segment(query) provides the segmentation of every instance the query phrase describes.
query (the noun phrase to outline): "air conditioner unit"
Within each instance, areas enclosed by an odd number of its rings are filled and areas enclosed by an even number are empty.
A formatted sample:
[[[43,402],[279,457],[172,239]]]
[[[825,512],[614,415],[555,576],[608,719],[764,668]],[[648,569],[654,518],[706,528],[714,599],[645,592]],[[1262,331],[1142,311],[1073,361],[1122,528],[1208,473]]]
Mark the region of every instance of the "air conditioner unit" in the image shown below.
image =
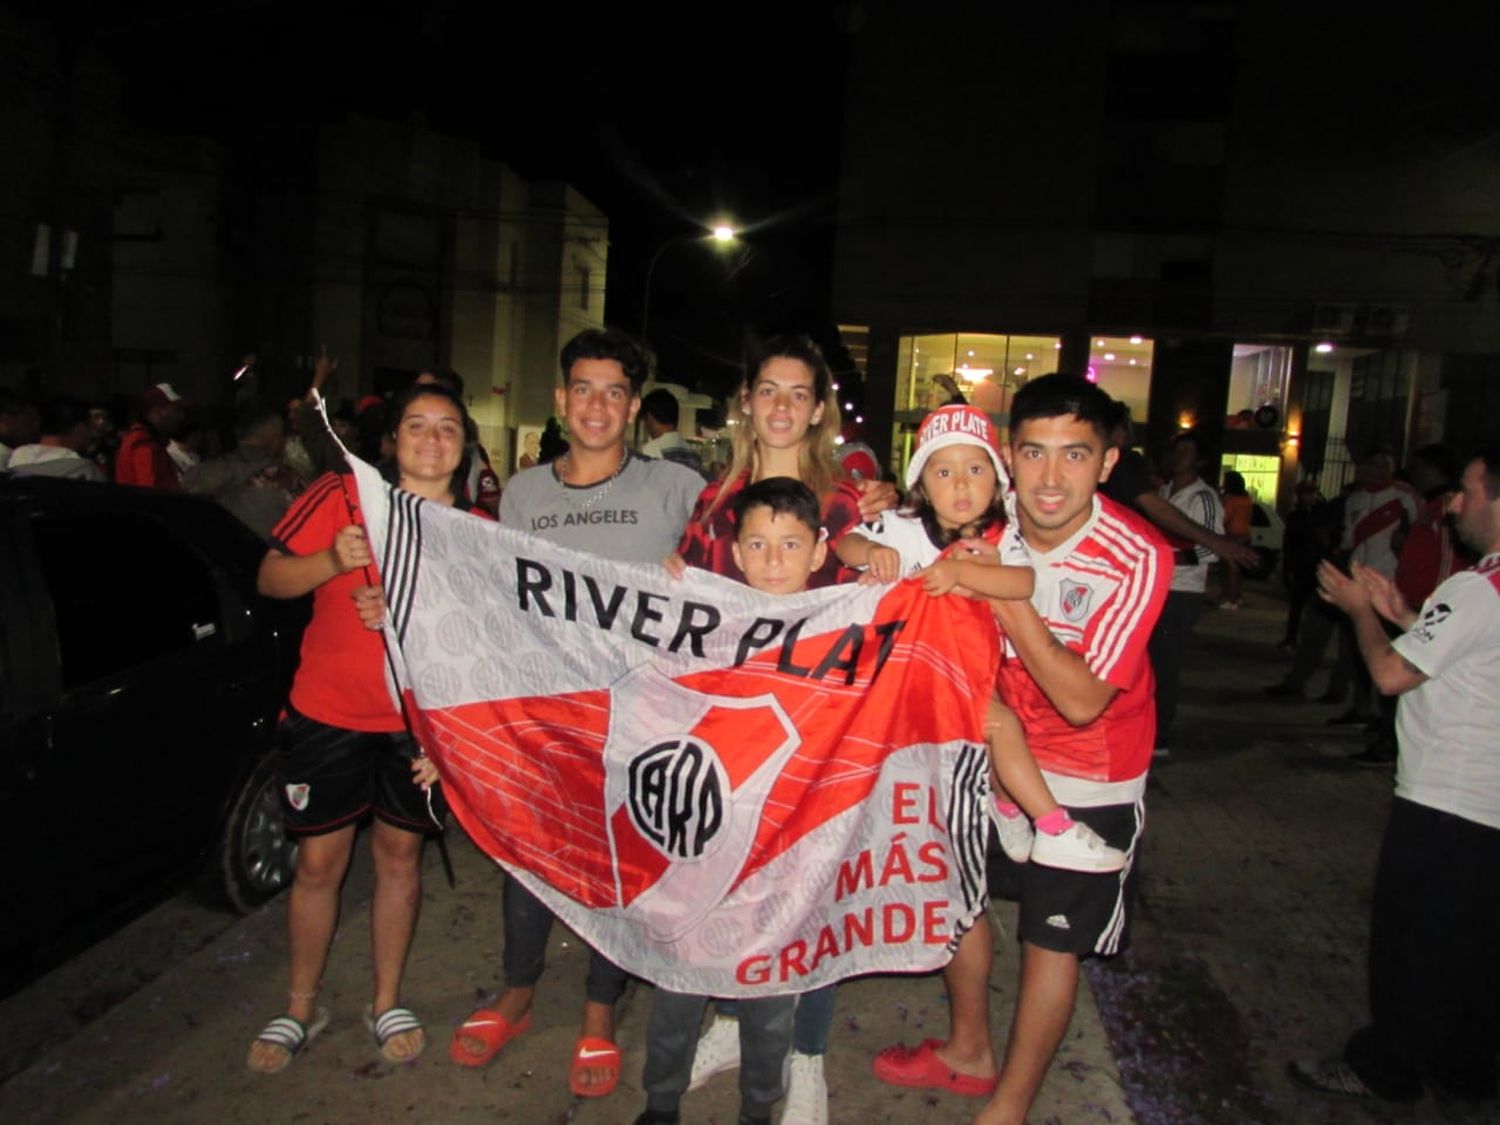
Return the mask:
[[[1314,306],[1312,332],[1319,334],[1348,334],[1354,332],[1359,307],[1351,303],[1327,303]]]

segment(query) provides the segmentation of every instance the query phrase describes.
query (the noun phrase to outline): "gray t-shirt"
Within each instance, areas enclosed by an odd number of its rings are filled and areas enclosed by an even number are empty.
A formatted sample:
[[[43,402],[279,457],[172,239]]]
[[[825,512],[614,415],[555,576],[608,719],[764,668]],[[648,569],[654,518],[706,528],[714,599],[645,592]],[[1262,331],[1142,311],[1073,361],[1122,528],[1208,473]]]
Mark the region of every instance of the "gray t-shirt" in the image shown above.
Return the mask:
[[[677,550],[686,524],[704,484],[701,476],[671,461],[646,459],[632,453],[620,474],[596,485],[581,487],[561,484],[548,464],[514,474],[502,495],[499,517],[501,523],[558,544],[620,562],[659,562]]]

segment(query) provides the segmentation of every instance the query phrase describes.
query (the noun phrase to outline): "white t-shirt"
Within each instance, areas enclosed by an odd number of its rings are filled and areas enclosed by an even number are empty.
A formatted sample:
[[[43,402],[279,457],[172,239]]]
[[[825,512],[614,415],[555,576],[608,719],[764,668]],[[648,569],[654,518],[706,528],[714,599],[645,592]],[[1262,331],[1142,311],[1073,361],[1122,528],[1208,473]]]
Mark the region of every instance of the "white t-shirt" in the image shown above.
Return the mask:
[[[895,549],[901,556],[901,578],[908,578],[937,561],[943,550],[931,542],[920,518],[903,514],[895,510],[888,510],[868,524],[855,528],[854,532],[879,545]]]
[[[1190,520],[1217,534],[1222,534],[1224,529],[1222,502],[1211,485],[1199,478],[1173,494],[1170,483],[1161,486],[1160,494]],[[1217,556],[1204,546],[1189,544],[1185,549],[1193,550],[1198,560],[1196,565],[1174,565],[1170,589],[1174,592],[1184,591],[1201,593],[1205,591],[1208,565],[1217,560]],[[1176,548],[1180,544],[1169,536],[1169,540]]]
[[[1357,489],[1346,498],[1342,547],[1350,553],[1351,560],[1373,568],[1386,577],[1394,577],[1398,558],[1393,545],[1396,535],[1408,528],[1416,521],[1418,514],[1416,496],[1408,485],[1393,481],[1377,487]]]
[[[689,449],[689,445],[679,432],[674,430],[666,432],[658,437],[649,440],[639,448],[638,453],[644,457],[662,459],[668,449]]]
[[[1427,600],[1417,624],[1391,643],[1400,656],[1429,679],[1400,697],[1397,715],[1399,754],[1395,791],[1399,797],[1494,828],[1500,828],[1500,553],[1488,555],[1473,569],[1449,576]]]

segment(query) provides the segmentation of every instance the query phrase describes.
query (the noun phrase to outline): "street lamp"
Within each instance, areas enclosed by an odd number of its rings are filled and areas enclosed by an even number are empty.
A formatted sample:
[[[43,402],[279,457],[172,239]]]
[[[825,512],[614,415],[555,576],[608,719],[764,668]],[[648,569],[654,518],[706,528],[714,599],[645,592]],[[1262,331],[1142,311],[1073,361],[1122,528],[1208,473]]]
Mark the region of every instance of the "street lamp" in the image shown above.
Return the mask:
[[[738,243],[737,229],[727,224],[717,224],[706,235],[698,233],[675,236],[664,241],[656,250],[649,261],[645,276],[642,317],[640,334],[642,346],[649,349],[648,331],[652,281],[657,263],[670,247],[687,242],[711,241],[719,246],[728,246]]]

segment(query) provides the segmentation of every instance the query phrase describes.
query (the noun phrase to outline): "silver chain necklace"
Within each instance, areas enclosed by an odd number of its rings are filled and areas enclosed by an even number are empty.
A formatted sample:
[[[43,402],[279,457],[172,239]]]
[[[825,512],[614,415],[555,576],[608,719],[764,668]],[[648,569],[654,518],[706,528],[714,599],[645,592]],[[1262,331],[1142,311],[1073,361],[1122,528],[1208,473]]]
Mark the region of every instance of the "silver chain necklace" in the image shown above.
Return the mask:
[[[564,478],[571,465],[570,455],[566,454],[556,462],[555,477],[563,491],[569,507],[577,514],[583,514],[592,509],[610,490],[623,472],[630,458],[630,452],[627,446],[622,452],[621,460],[614,471],[601,485],[597,482],[590,486],[569,486]],[[593,489],[589,498],[580,505],[573,501],[573,491],[578,488],[589,488]]]

